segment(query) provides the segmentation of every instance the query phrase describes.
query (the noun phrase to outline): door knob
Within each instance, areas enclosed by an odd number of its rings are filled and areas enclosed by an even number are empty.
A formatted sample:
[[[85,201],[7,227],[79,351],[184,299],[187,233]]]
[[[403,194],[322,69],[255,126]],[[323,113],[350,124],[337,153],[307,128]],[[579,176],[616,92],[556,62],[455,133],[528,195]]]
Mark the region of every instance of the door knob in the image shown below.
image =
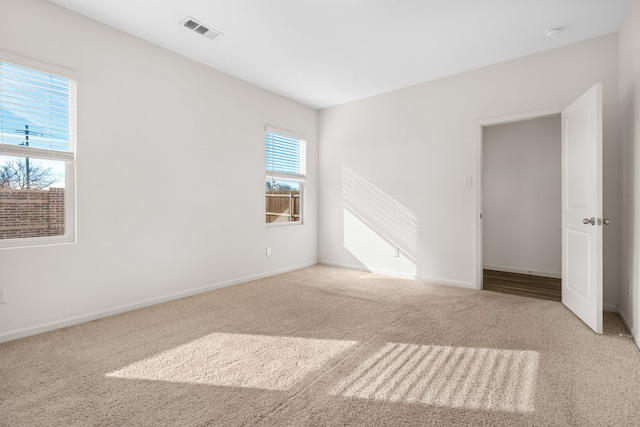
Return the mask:
[[[589,224],[594,225],[596,224],[596,220],[593,216],[591,219],[586,218],[582,220],[583,224]]]
[[[603,219],[603,224],[605,225],[609,225],[611,223],[610,219],[606,218]]]

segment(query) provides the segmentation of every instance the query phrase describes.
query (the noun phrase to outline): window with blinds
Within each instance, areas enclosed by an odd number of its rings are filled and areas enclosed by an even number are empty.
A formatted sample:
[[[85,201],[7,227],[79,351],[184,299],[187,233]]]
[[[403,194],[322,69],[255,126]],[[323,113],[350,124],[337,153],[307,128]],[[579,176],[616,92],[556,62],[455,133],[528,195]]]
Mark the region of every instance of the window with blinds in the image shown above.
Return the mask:
[[[0,247],[67,242],[75,240],[75,190],[76,108],[76,83],[73,79],[4,61],[0,54]]]
[[[266,153],[266,184],[265,188],[266,218],[266,223],[302,223],[302,209],[303,187],[306,180],[306,141],[300,137],[283,131],[267,128],[265,141]]]

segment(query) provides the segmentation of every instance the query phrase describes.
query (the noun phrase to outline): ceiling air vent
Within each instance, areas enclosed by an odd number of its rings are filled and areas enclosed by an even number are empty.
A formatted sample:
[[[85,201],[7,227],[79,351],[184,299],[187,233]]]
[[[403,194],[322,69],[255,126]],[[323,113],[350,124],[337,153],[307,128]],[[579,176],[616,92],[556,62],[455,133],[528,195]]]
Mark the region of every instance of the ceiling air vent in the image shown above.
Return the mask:
[[[186,19],[182,21],[181,25],[188,29],[193,31],[210,39],[214,39],[222,35],[222,33],[209,27],[194,19],[188,16]]]

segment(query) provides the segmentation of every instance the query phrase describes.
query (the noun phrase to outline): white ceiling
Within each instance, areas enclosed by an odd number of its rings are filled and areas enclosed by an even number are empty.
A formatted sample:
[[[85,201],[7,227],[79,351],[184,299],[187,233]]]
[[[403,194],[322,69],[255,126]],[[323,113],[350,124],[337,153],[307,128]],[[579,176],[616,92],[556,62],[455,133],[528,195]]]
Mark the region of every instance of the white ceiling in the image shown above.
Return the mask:
[[[58,4],[259,86],[318,109],[358,99],[618,31],[630,0],[89,0],[49,0]],[[225,34],[211,41],[179,25],[188,15]],[[544,37],[543,32],[554,25],[565,29],[554,37]]]

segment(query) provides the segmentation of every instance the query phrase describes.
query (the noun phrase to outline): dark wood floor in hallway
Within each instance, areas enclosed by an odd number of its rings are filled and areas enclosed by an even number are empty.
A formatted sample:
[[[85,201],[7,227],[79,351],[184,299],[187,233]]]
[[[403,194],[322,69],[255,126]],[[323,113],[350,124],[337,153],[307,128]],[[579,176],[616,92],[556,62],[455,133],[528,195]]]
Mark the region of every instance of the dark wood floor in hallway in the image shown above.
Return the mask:
[[[528,297],[557,301],[561,301],[561,279],[505,272],[490,270],[483,270],[483,289],[486,290]]]

